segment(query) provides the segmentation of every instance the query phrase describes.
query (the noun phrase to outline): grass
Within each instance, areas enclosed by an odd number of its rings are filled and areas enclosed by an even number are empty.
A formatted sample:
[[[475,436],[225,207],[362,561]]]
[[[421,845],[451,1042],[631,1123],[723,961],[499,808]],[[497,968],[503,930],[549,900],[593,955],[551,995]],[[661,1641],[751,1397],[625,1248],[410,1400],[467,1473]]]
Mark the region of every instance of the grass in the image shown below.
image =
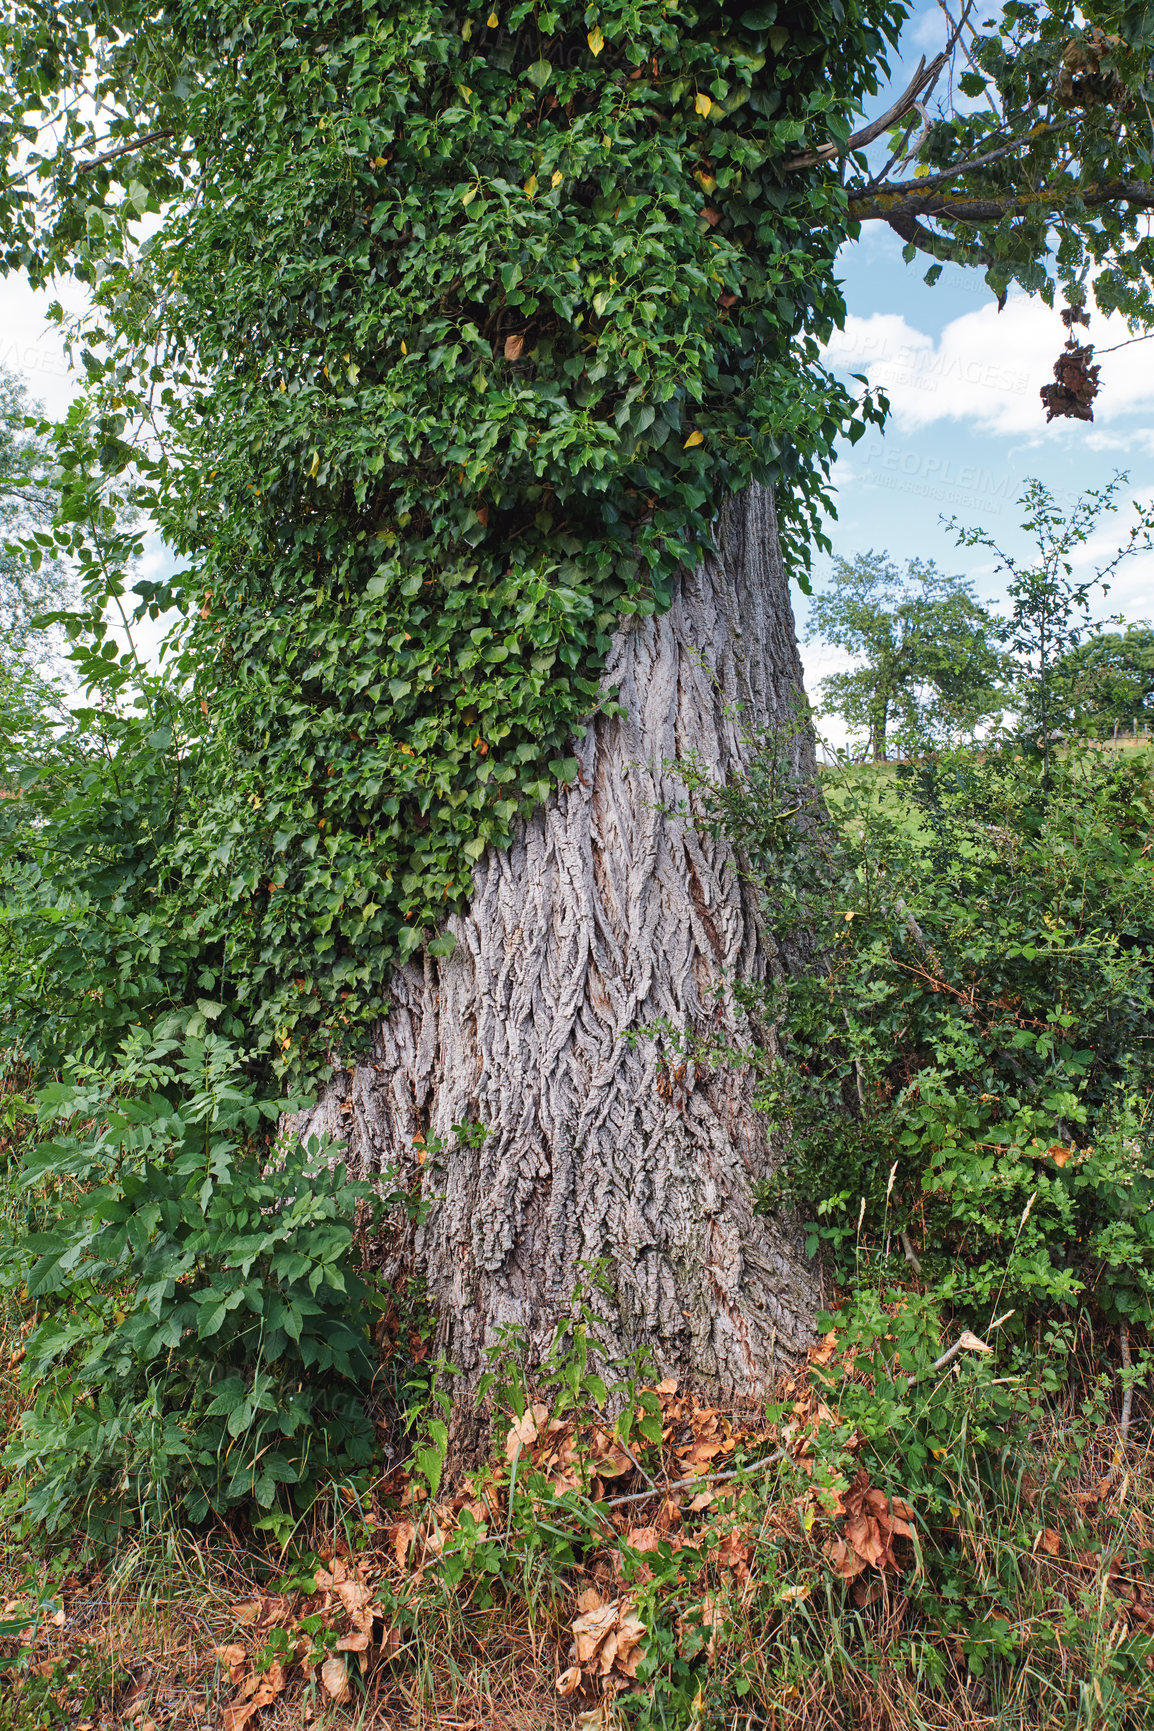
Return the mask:
[[[19,1531],[11,1494],[0,1564],[4,1619],[29,1624],[0,1643],[8,1668],[0,1701],[0,1731],[110,1731],[114,1727],[273,1731],[303,1724],[402,1731],[536,1731],[578,1725],[585,1731],[644,1726],[721,1731],[900,1731],[1125,1731],[1154,1723],[1154,1477],[1142,1396],[1128,1438],[1119,1437],[1113,1374],[1104,1369],[1037,1406],[1029,1433],[982,1435],[976,1369],[958,1360],[937,1380],[957,1394],[944,1461],[915,1488],[837,1428],[836,1387],[867,1381],[833,1335],[781,1386],[760,1434],[675,1391],[662,1393],[662,1444],[632,1447],[659,1494],[613,1509],[608,1499],[648,1488],[633,1466],[611,1457],[597,1418],[579,1405],[564,1411],[556,1389],[527,1429],[514,1490],[507,1448],[470,1485],[432,1499],[404,1469],[342,1487],[276,1537],[249,1527],[125,1536],[115,1550],[96,1555],[78,1534],[38,1555]],[[891,1559],[839,1573],[838,1535],[848,1535],[853,1486],[873,1479],[888,1520],[909,1488],[912,1537],[891,1536]],[[703,1484],[699,1495],[661,1493],[694,1449],[713,1471],[763,1453],[788,1413],[794,1457],[771,1470]],[[637,1616],[641,1647],[581,1651],[581,1616],[615,1623]],[[324,1660],[349,1666],[349,1700],[333,1699],[324,1684]],[[367,1629],[366,1672],[336,1645]],[[559,1695],[556,1683],[584,1656],[574,1692]],[[564,1490],[563,1464],[577,1461],[577,1492]],[[8,1388],[9,1411],[26,1397]]]

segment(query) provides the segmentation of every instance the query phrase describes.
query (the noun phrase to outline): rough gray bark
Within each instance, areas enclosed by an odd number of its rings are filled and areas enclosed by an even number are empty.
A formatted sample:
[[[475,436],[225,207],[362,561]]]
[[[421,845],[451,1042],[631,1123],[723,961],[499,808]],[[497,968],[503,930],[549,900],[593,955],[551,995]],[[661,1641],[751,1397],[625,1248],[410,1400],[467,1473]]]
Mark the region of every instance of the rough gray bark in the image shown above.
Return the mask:
[[[398,971],[370,1059],[338,1077],[312,1117],[312,1129],[347,1138],[349,1163],[361,1174],[394,1170],[416,1182],[418,1138],[444,1146],[418,1169],[427,1213],[404,1247],[409,1268],[423,1276],[439,1319],[440,1345],[469,1386],[502,1323],[524,1329],[531,1359],[545,1349],[587,1263],[605,1260],[614,1298],[602,1301],[603,1330],[616,1352],[649,1346],[661,1370],[729,1402],[757,1394],[780,1362],[810,1342],[818,1287],[795,1225],[754,1213],[754,1191],[775,1160],[744,1069],[684,1061],[673,1035],[727,1036],[739,1045],[757,1034],[734,999],[734,982],[762,982],[777,964],[755,892],[742,880],[729,843],[695,824],[674,764],[691,756],[712,781],[739,774],[750,758],[750,733],[795,719],[802,678],[770,493],[756,487],[728,505],[717,528],[716,554],[681,582],[669,612],[621,629],[604,676],[627,710],[626,718],[597,717],[576,745],[581,775],[525,824],[508,851],[490,850],[479,864],[471,907],[448,923],[458,942],[451,957],[415,959]],[[804,729],[791,744],[796,768],[812,774],[812,742]],[[484,1125],[484,1141],[459,1139],[457,1124]]]

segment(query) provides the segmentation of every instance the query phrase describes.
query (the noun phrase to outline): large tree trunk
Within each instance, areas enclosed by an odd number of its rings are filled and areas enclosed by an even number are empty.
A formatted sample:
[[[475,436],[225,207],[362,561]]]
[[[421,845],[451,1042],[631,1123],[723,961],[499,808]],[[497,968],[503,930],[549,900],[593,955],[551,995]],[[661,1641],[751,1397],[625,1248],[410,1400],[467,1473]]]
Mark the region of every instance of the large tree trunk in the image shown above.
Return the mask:
[[[523,826],[508,851],[490,850],[477,867],[473,904],[448,924],[458,943],[451,957],[415,959],[398,971],[370,1059],[339,1075],[312,1118],[312,1128],[347,1138],[349,1162],[362,1174],[394,1170],[415,1183],[422,1140],[433,1149],[418,1170],[426,1211],[404,1246],[409,1269],[424,1277],[439,1322],[439,1344],[469,1389],[501,1324],[523,1329],[532,1362],[568,1310],[584,1264],[603,1261],[614,1297],[595,1300],[611,1352],[648,1347],[660,1368],[727,1402],[758,1394],[777,1365],[811,1341],[818,1283],[794,1223],[756,1212],[755,1193],[776,1159],[746,1068],[684,1060],[675,1035],[766,1039],[735,1001],[734,985],[762,983],[781,963],[757,891],[744,881],[729,842],[696,823],[676,763],[689,757],[714,782],[740,774],[751,758],[750,734],[775,724],[791,725],[794,769],[813,775],[812,736],[796,725],[802,678],[770,493],[756,487],[727,505],[717,529],[716,554],[682,581],[666,614],[622,626],[604,676],[627,710],[626,718],[597,717],[576,745],[581,774]],[[484,1126],[484,1140],[455,1133],[459,1124]]]

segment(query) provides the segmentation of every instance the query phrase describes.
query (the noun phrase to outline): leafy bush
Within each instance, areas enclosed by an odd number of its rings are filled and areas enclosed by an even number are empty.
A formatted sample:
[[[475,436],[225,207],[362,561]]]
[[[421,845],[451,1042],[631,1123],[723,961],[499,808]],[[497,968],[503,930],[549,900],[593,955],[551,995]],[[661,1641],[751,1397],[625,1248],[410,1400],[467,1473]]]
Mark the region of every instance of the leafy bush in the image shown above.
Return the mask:
[[[374,1372],[369,1338],[370,1290],[350,1264],[356,1208],[372,1195],[312,1140],[305,1146],[269,1135],[286,1101],[257,1098],[241,1077],[236,1050],[215,1034],[126,1041],[113,1079],[100,1069],[40,1089],[40,1114],[58,1133],[28,1150],[16,1180],[44,1217],[44,1230],[7,1237],[4,1278],[38,1307],[22,1372],[36,1399],[4,1456],[9,1472],[27,1474],[20,1502],[29,1519],[51,1531],[80,1511],[96,1526],[128,1517],[154,1523],[167,1512],[194,1520],[251,1501],[268,1508],[284,1486],[301,1495],[328,1471],[369,1460],[374,1436],[362,1399]]]
[[[1151,1321],[1154,1296],[1154,1103],[1154,889],[1148,860],[1154,821],[1152,762],[1074,753],[1054,767],[1048,789],[1040,761],[994,752],[948,755],[889,777],[834,773],[825,784],[837,827],[814,849],[812,806],[779,821],[755,785],[718,797],[755,870],[765,874],[780,930],[816,919],[818,964],[781,983],[772,1006],[782,1053],[767,1069],[763,1105],[791,1128],[792,1158],[766,1191],[766,1206],[792,1199],[805,1211],[811,1251],[824,1245],[841,1280],[894,1280],[916,1269],[954,1316],[980,1333],[998,1309],[1015,1311],[1014,1328],[1081,1304],[1107,1322]]]

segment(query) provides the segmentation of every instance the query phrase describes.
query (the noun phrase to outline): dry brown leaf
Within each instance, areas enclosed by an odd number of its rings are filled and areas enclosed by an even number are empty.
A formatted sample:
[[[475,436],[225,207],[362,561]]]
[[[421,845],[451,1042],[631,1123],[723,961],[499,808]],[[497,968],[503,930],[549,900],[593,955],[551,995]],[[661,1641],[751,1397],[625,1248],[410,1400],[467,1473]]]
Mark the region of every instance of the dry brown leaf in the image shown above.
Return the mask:
[[[825,1545],[825,1554],[829,1560],[835,1574],[841,1579],[850,1580],[867,1567],[866,1562],[841,1539],[832,1539]]]
[[[876,1567],[881,1565],[886,1554],[886,1547],[876,1520],[864,1514],[847,1516],[845,1527],[845,1538],[854,1551],[868,1563]]]
[[[590,1451],[597,1475],[605,1480],[617,1477],[634,1470],[634,1461],[611,1433],[594,1427],[591,1438]]]
[[[285,1596],[259,1594],[234,1604],[231,1608],[232,1615],[236,1622],[267,1628],[287,1620],[292,1611],[292,1601]]]
[[[718,1637],[723,1633],[728,1615],[727,1607],[719,1595],[710,1589],[702,1594],[698,1607],[699,1617],[695,1620],[703,1630],[709,1630],[706,1646],[707,1656],[712,1659],[715,1655]]]
[[[725,1536],[711,1554],[711,1559],[733,1571],[736,1579],[743,1582],[749,1578],[750,1568],[755,1552],[755,1546],[749,1543],[738,1533],[730,1533]]]
[[[336,1595],[349,1618],[355,1628],[364,1628],[371,1625],[372,1616],[371,1603],[373,1596],[372,1589],[360,1583],[345,1580],[336,1586]]]
[[[639,1663],[644,1656],[641,1644],[646,1632],[644,1624],[631,1610],[622,1613],[616,1639],[615,1665],[617,1669],[630,1678],[635,1677]]]
[[[504,341],[504,356],[506,360],[516,360],[521,357],[524,347],[524,333],[515,333],[506,337]]]
[[[389,1530],[389,1543],[395,1556],[398,1568],[404,1570],[410,1546],[414,1540],[416,1530],[413,1521],[405,1519],[398,1522]]]
[[[286,1679],[283,1667],[279,1661],[274,1661],[265,1672],[254,1672],[241,1686],[242,1696],[250,1698],[254,1707],[258,1708],[269,1704],[285,1689]]]
[[[1052,1556],[1058,1556],[1060,1541],[1058,1533],[1051,1528],[1042,1528],[1039,1534],[1038,1541],[1042,1550]]]
[[[244,1664],[247,1657],[246,1649],[239,1642],[218,1647],[214,1649],[215,1656],[222,1666],[231,1669]]]
[[[830,1331],[823,1339],[819,1347],[810,1349],[808,1354],[809,1362],[820,1366],[828,1364],[833,1356],[836,1349],[837,1336],[836,1331]]]
[[[636,1550],[643,1553],[656,1551],[660,1544],[662,1536],[653,1525],[629,1529],[625,1535],[626,1543]]]
[[[242,1731],[248,1721],[258,1709],[252,1701],[231,1704],[225,1708],[222,1715],[222,1723],[223,1731]]]
[[[607,1602],[595,1587],[590,1587],[583,1590],[577,1600],[577,1606],[578,1612],[583,1614],[599,1608]]]
[[[618,1608],[616,1602],[600,1605],[579,1615],[572,1624],[574,1640],[575,1656],[579,1664],[586,1665],[593,1659],[615,1629],[618,1619]]]
[[[371,1637],[369,1633],[362,1630],[344,1636],[338,1639],[336,1646],[338,1652],[343,1651],[357,1653],[364,1653],[370,1645]]]
[[[582,1678],[582,1673],[579,1666],[575,1665],[569,1667],[557,1678],[555,1686],[557,1693],[563,1697],[567,1697],[576,1691],[580,1685]]]
[[[666,1378],[657,1384],[655,1392],[660,1396],[672,1396],[676,1394],[678,1386],[678,1378]]]
[[[342,1704],[348,1700],[350,1695],[346,1663],[334,1655],[325,1659],[321,1667],[321,1683],[326,1694],[335,1704]]]
[[[536,1403],[527,1409],[519,1421],[510,1428],[506,1441],[506,1457],[511,1462],[523,1448],[532,1444],[548,1421],[548,1409],[540,1403]]]

